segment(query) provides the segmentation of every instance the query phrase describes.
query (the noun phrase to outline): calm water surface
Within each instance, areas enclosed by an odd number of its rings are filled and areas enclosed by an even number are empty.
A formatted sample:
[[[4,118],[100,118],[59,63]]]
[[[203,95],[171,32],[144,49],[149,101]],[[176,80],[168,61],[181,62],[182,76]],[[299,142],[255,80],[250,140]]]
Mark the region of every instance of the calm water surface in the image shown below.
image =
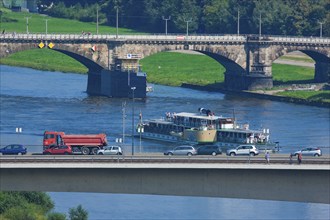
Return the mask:
[[[0,144],[4,145],[16,142],[27,143],[29,152],[41,152],[42,135],[45,130],[56,130],[68,133],[106,133],[110,142],[114,142],[116,138],[122,137],[122,103],[126,101],[125,134],[131,134],[132,101],[125,99],[113,99],[105,97],[91,97],[86,94],[87,76],[75,74],[67,74],[56,72],[38,71],[30,69],[4,66],[0,66],[1,104]],[[165,112],[196,112],[199,107],[209,108],[218,115],[231,116],[234,109],[236,116],[241,123],[250,123],[250,127],[255,128],[265,127],[270,129],[272,140],[281,142],[283,153],[288,153],[306,146],[321,146],[324,153],[329,153],[329,109],[235,96],[218,93],[154,85],[154,92],[149,94],[147,100],[135,100],[135,113],[141,111],[144,119],[164,117]],[[81,203],[88,211],[91,219],[262,219],[329,219],[330,205],[269,201],[246,200],[234,199],[138,195],[99,194],[95,193],[50,193],[56,204],[56,211],[67,212],[70,207],[75,207]],[[174,145],[148,141],[141,141],[141,149],[136,139],[136,152],[162,152]],[[130,151],[131,138],[127,137],[125,151]],[[24,131],[20,134],[15,133],[15,127],[21,127]],[[138,113],[134,118],[138,121]]]

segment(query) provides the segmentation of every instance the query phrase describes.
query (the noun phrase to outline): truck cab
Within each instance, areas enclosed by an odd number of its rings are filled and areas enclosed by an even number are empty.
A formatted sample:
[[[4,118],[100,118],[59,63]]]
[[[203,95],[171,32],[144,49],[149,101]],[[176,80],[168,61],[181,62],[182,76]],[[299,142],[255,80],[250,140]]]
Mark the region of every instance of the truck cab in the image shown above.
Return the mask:
[[[44,133],[43,142],[43,147],[44,151],[46,149],[51,145],[55,145],[57,146],[65,144],[63,142],[62,136],[64,135],[64,132],[49,131],[45,131]]]

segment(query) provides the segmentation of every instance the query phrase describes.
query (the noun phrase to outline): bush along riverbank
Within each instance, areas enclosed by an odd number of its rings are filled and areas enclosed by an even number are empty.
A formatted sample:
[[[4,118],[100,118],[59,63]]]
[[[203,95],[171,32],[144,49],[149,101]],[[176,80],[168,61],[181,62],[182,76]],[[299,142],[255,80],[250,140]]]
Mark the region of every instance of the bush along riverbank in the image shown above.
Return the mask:
[[[321,107],[330,108],[330,90],[313,91],[314,95],[308,98],[301,98],[289,96],[285,96],[281,95],[281,92],[274,94],[261,93],[260,91],[256,92],[257,91],[239,91],[227,90],[223,88],[225,87],[204,86],[194,85],[184,83],[180,87],[199,90],[216,92],[220,92],[226,94],[231,94],[243,96],[263,99],[275,101],[295,103],[296,104],[300,104]],[[297,93],[301,94],[306,92],[306,91],[298,91]],[[330,85],[325,85],[326,89],[328,89]],[[311,92],[312,91],[308,91],[307,92]]]

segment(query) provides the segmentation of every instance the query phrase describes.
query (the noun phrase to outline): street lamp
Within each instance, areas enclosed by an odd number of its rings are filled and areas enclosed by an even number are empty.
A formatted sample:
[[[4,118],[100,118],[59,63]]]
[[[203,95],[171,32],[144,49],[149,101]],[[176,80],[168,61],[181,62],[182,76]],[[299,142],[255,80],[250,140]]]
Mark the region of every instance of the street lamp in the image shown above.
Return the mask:
[[[183,20],[187,23],[186,28],[186,36],[188,37],[189,26],[189,22],[192,22],[192,19],[187,20],[185,19]]]
[[[116,7],[116,38],[118,38],[118,13],[119,15],[118,8],[118,4]]]
[[[323,22],[318,22],[320,25],[320,38],[322,38],[322,25],[325,23]]]
[[[135,99],[134,94],[136,87],[131,87],[132,93],[133,104],[132,105],[132,155],[134,155],[134,129],[135,131],[134,126],[134,111]]]
[[[98,36],[99,30],[99,9],[97,4],[96,9],[96,33]]]
[[[45,29],[46,36],[48,33],[48,19],[45,19],[45,25],[46,31]]]
[[[237,21],[238,19],[237,26],[237,35],[239,35],[239,29],[240,23],[239,22],[240,16],[240,12],[238,7]]]
[[[261,37],[261,12],[259,12],[259,37]]]
[[[165,19],[165,33],[167,36],[167,21],[171,19],[171,16],[170,16],[167,18],[166,19],[163,15],[162,18],[164,21]]]
[[[29,27],[28,29],[29,23],[29,18],[31,17],[25,17],[26,19],[26,33],[29,34]]]

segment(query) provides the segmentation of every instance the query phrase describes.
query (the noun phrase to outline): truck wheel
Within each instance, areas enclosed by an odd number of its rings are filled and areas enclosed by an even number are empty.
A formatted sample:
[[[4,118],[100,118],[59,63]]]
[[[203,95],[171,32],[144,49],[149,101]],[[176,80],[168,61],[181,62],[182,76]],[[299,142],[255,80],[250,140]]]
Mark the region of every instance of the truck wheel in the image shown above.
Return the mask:
[[[92,149],[92,153],[93,155],[97,155],[97,150],[98,152],[99,148],[95,147],[93,148]]]
[[[84,146],[81,150],[82,154],[84,155],[88,155],[90,151],[89,148],[85,147]]]

